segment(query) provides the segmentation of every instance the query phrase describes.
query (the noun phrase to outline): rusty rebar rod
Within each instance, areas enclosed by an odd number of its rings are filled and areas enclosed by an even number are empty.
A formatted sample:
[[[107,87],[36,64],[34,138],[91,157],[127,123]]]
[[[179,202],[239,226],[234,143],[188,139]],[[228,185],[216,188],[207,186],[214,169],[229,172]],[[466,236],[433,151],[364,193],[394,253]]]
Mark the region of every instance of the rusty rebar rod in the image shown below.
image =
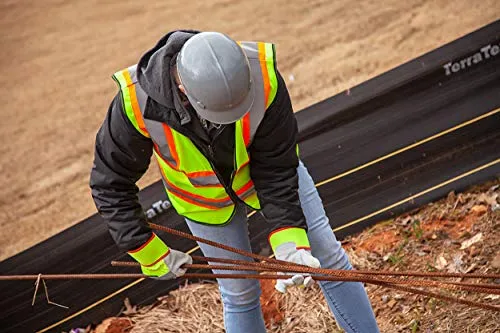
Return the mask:
[[[438,272],[428,272],[406,271],[398,271],[376,270],[364,270],[357,269],[351,270],[357,274],[376,275],[404,276],[427,277],[433,277],[440,278],[438,277],[451,278],[469,278],[492,279],[500,279],[500,274],[472,273],[460,273]],[[232,264],[239,265],[239,264],[258,265],[262,262],[249,261],[232,259],[220,258],[197,256],[191,256],[194,261],[211,262],[215,262]],[[136,262],[132,262],[130,263],[136,264]]]
[[[48,280],[77,279],[118,279],[123,278],[127,279],[134,278],[147,278],[149,277],[141,274],[45,274],[39,274],[37,275],[20,275],[0,276],[0,281],[4,280],[39,280],[37,279]],[[477,302],[455,297],[439,294],[405,286],[397,285],[382,281],[375,280],[369,283],[381,286],[404,291],[425,296],[477,307],[491,311],[500,312],[500,307],[498,306]],[[209,279],[220,278],[243,279],[276,280],[277,278],[286,279],[290,278],[294,275],[260,274],[214,274],[192,273],[188,273],[182,276],[186,278]],[[338,281],[337,277],[325,276],[317,276],[316,279],[323,281]]]
[[[500,295],[500,291],[499,286],[491,284],[478,284],[457,282],[424,280],[404,280],[396,278],[385,277],[381,278],[375,278],[361,275],[351,274],[347,276],[338,276],[335,274],[327,274],[326,276],[334,277],[335,279],[328,279],[328,281],[339,281],[362,282],[371,283],[375,281],[380,282],[384,282],[392,284],[422,287],[433,287],[446,289],[456,291],[467,291],[490,294]],[[301,272],[295,272],[299,268],[293,267],[267,267],[264,263],[260,266],[242,265],[217,265],[195,264],[185,264],[182,268],[191,269],[207,269],[216,270],[239,271],[245,271],[268,272],[271,268],[273,272],[298,273],[310,273],[307,269],[300,267]],[[137,267],[141,264],[134,262],[126,262],[114,261],[110,264],[114,266],[133,266]],[[317,280],[324,275],[310,275]]]
[[[426,296],[478,307],[499,312],[500,307],[422,290],[408,287],[406,286],[441,287],[457,291],[464,291],[486,292],[492,294],[500,294],[496,285],[427,280],[406,280],[385,277],[375,278],[367,275],[387,275],[433,277],[463,277],[496,278],[496,275],[474,274],[467,275],[452,273],[442,273],[430,272],[426,273],[416,272],[398,272],[355,270],[333,270],[321,268],[313,268],[255,254],[239,249],[191,235],[180,231],[159,225],[148,223],[151,228],[227,250],[244,256],[262,261],[258,262],[217,258],[212,258],[193,256],[193,260],[234,264],[233,266],[223,265],[204,265],[196,264],[186,265],[186,268],[201,268],[227,270],[265,271],[306,273],[312,275],[315,280],[322,281],[343,281],[364,282]],[[116,279],[123,278],[127,279],[150,278],[142,274],[58,274],[18,275],[0,276],[0,281],[11,280],[33,280],[90,279]],[[188,278],[212,279],[217,278],[246,279],[288,279],[294,275],[287,274],[218,274],[188,273],[182,276]],[[125,262],[125,266],[138,266],[133,262]]]
[[[232,252],[240,254],[247,257],[262,261],[266,263],[282,265],[285,267],[294,267],[295,269],[299,267],[308,267],[305,266],[279,260],[251,253],[246,251],[208,240],[186,233],[167,227],[152,223],[148,223],[149,227],[152,229],[163,231],[168,233],[223,249]],[[387,286],[397,289],[424,295],[431,295],[432,293],[402,286],[391,285],[386,281],[376,280],[372,283]],[[498,311],[499,307],[456,298],[442,295],[459,303],[477,306],[484,308],[492,309]],[[354,273],[345,273],[349,271],[337,270],[329,270],[319,268],[310,268],[311,273],[326,274],[332,275],[332,271],[334,271],[336,275],[345,277],[348,275]],[[434,277],[446,275],[450,278],[452,273],[442,273],[428,272],[432,274],[416,272],[412,276],[427,276],[434,275]],[[355,274],[372,274],[365,270],[364,270],[362,271],[355,271]],[[397,274],[384,274],[387,272],[380,271],[374,275],[399,275]],[[490,274],[487,278],[498,278],[498,276]],[[250,265],[255,266],[263,263],[250,263]],[[467,277],[475,277],[478,275],[470,275]],[[481,278],[485,278],[484,275],[481,274]],[[439,294],[433,294],[434,297]],[[409,276],[403,273],[400,274]],[[453,277],[460,277],[456,275]],[[320,280],[320,278],[315,279]]]
[[[324,274],[331,275],[333,271],[340,276],[347,276],[355,272],[355,274],[382,275],[401,275],[427,277],[448,277],[491,278],[495,279],[500,278],[500,274],[469,274],[429,272],[424,273],[420,272],[407,272],[411,274],[406,274],[402,272],[374,271],[362,270],[335,270],[320,268],[313,268],[306,266],[280,260],[273,258],[267,257],[249,252],[195,236],[184,232],[160,225],[148,223],[149,227],[155,230],[163,231],[175,235],[195,241],[200,242],[232,252],[240,254],[244,256],[258,260],[263,261],[267,264],[278,264],[290,267],[304,267],[309,268],[311,273]],[[219,262],[234,263],[238,262],[230,259],[212,258],[206,258],[202,260],[214,261],[218,260]],[[239,263],[244,262],[251,265],[258,265],[263,263],[245,261],[240,261]],[[204,257],[195,257],[198,259]]]
[[[358,275],[375,275],[401,276],[430,277],[437,278],[441,277],[446,278],[468,278],[491,279],[495,279],[500,278],[500,274],[463,273],[420,272],[410,271],[387,271],[365,270],[356,270],[358,269],[346,271]],[[235,265],[244,265],[257,267],[261,267],[261,265],[266,265],[267,263],[231,259],[196,256],[191,256],[194,261],[209,262],[214,262],[225,263]],[[130,267],[137,267],[141,265],[133,261],[112,261],[111,265],[115,266]],[[483,284],[491,287],[489,288],[500,289],[500,284]],[[468,283],[463,282],[462,285],[468,285]],[[329,270],[335,272],[338,270]],[[292,271],[296,271],[295,267]],[[308,267],[306,266],[298,266],[301,267]],[[245,270],[251,270],[250,268]],[[470,285],[475,285],[471,283]]]

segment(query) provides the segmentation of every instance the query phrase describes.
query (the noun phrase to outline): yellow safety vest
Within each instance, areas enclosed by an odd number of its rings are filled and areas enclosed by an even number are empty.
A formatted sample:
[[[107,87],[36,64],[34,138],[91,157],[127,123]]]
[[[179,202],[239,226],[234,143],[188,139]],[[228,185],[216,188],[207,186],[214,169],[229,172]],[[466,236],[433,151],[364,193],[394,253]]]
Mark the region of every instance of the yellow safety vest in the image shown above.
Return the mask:
[[[167,124],[143,118],[146,102],[148,97],[137,82],[136,65],[113,74],[113,78],[118,82],[123,100],[124,109],[129,119],[138,132],[152,140],[154,144],[154,154],[159,165],[167,194],[173,206],[179,214],[197,222],[212,224],[223,224],[229,221],[233,215],[236,206],[220,182],[209,161],[199,150],[189,138],[171,128]],[[244,117],[235,123],[235,163],[230,185],[232,189],[243,202],[253,209],[261,209],[257,194],[250,176],[250,170],[248,148],[263,117],[266,109],[270,106],[276,96],[277,86],[274,45],[269,43],[253,42],[241,42],[240,44],[249,61],[253,81],[256,86],[256,99],[252,108]]]

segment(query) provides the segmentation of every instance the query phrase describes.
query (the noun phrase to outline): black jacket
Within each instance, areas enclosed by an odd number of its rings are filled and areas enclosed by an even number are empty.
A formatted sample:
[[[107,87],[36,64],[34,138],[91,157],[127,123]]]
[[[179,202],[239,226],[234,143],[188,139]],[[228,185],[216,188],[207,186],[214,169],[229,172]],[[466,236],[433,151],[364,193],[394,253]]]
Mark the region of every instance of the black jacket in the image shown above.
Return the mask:
[[[138,201],[136,183],[145,172],[149,165],[153,147],[152,141],[138,133],[125,114],[121,96],[117,94],[111,104],[105,119],[96,137],[94,162],[90,178],[90,185],[96,206],[102,217],[107,221],[111,235],[121,249],[127,251],[137,248],[150,238],[151,231],[146,225],[146,216]],[[288,226],[297,226],[306,228],[305,220],[298,197],[298,178],[297,174],[298,158],[296,154],[297,125],[290,99],[284,80],[278,72],[278,89],[275,99],[266,112],[249,149],[251,177],[254,183],[262,208],[261,212],[267,221],[277,228]],[[197,32],[193,31],[174,31],[162,38],[155,47],[146,53],[138,63],[138,82],[148,95],[144,117],[166,123],[172,128],[190,138],[205,156],[210,159],[221,177],[229,188],[228,180],[233,168],[234,140],[234,124],[224,126],[209,134],[202,126],[194,110],[184,105],[179,92],[170,76],[170,68],[174,63],[175,56],[187,39]],[[239,200],[234,193],[227,193],[235,200]]]

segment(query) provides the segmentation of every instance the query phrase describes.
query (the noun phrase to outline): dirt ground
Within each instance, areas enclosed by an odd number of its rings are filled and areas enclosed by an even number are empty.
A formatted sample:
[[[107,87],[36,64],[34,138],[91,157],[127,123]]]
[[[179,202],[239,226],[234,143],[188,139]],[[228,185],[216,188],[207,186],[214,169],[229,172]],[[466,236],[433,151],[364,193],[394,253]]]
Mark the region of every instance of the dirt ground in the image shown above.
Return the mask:
[[[498,1],[435,0],[409,1],[394,0],[353,2],[345,0],[305,1],[234,1],[224,0],[200,2],[172,1],[127,2],[121,1],[47,0],[43,1],[3,0],[0,4],[0,100],[3,106],[0,128],[0,260],[39,242],[95,212],[88,185],[89,171],[92,165],[94,136],[117,89],[110,77],[113,72],[132,64],[165,33],[177,27],[221,31],[239,40],[258,40],[274,42],[277,47],[279,68],[287,80],[296,110],[333,95],[500,18]],[[158,178],[155,167],[140,182],[141,188]]]

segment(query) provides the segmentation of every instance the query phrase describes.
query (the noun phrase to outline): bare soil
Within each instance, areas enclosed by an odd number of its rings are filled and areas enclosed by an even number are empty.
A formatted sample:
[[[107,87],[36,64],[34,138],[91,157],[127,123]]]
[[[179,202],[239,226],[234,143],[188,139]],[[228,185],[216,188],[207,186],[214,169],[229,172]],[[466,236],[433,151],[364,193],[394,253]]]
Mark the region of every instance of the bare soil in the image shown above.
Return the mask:
[[[95,134],[117,89],[110,77],[112,73],[132,64],[166,32],[178,28],[221,31],[239,40],[258,40],[274,42],[277,46],[279,67],[288,83],[295,109],[300,109],[384,72],[400,64],[457,38],[499,18],[500,8],[497,0],[474,1],[458,0],[397,0],[352,2],[346,0],[328,1],[248,1],[218,0],[202,2],[174,1],[159,1],[137,2],[82,0],[46,0],[42,1],[4,0],[0,2],[0,99],[3,108],[0,128],[0,260],[12,255],[49,237],[95,212],[88,185],[88,179],[93,157],[93,145]],[[142,188],[159,178],[155,167],[139,182]]]

